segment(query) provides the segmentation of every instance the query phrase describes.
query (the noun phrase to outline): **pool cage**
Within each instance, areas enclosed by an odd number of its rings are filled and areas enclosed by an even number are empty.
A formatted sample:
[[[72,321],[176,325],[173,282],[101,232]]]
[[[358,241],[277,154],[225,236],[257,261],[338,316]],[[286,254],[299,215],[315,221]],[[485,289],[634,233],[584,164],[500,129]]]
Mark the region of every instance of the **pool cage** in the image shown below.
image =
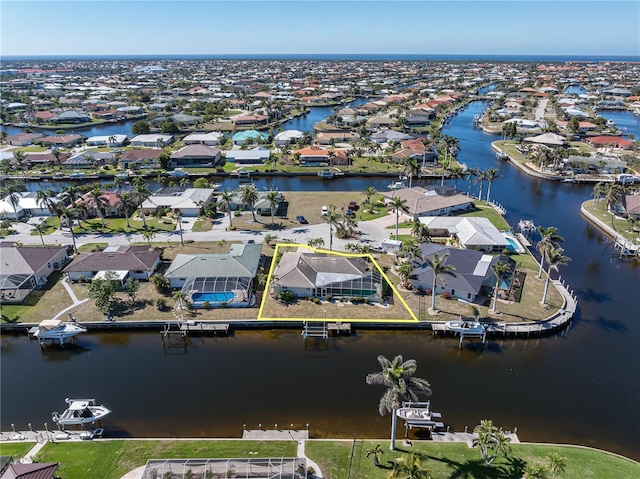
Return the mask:
[[[363,297],[372,299],[381,297],[382,293],[381,276],[379,272],[375,271],[371,271],[366,274],[356,278],[340,281],[340,275],[319,273],[317,279],[318,284],[315,292],[316,296],[324,297],[328,295],[342,297]]]
[[[152,459],[148,460],[143,473],[141,479],[218,479],[229,478],[262,479],[301,479],[306,477],[306,459],[302,458],[249,458],[245,459]]]
[[[251,294],[253,281],[252,278],[246,277],[188,277],[181,291],[186,294],[186,298],[196,308],[203,307],[204,303],[208,303],[210,307],[227,306],[247,306],[251,304],[252,296]]]

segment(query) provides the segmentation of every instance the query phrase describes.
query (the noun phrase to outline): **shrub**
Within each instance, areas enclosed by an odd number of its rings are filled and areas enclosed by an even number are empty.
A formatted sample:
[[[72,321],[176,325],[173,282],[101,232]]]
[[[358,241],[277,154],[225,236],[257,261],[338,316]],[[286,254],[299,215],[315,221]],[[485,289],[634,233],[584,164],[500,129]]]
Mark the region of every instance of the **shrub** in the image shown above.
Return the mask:
[[[318,298],[314,297],[313,300],[314,303],[317,304],[321,304],[321,300]]]
[[[447,299],[447,300],[451,298],[451,294],[450,293],[445,291],[445,292],[442,293],[441,296],[443,299]]]
[[[293,292],[286,290],[281,292],[277,295],[277,299],[284,302],[289,302],[293,301],[294,297],[295,297],[293,293]]]
[[[333,297],[331,294],[327,294],[325,297],[326,301],[330,301]]]
[[[230,231],[235,231],[236,229],[236,227],[234,226],[229,226],[228,229]]]
[[[155,306],[158,311],[162,311],[165,310],[166,306],[166,299],[164,298],[156,298],[155,302]]]
[[[210,309],[211,305],[210,302],[206,301],[202,303],[202,308],[206,310]]]
[[[237,217],[241,216],[243,214],[239,211],[237,210],[235,211],[234,212],[234,216]]]

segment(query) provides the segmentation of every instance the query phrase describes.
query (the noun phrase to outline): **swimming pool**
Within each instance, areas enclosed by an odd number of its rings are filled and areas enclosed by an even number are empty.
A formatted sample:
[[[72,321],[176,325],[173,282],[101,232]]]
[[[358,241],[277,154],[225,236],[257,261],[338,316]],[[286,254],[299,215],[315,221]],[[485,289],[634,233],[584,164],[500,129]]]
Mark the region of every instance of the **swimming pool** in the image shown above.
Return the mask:
[[[206,302],[213,303],[231,302],[234,297],[234,293],[229,291],[222,292],[192,293],[192,301],[195,303],[202,303]]]
[[[512,251],[516,251],[516,252],[520,250],[520,246],[518,242],[511,238],[507,237],[506,238],[509,243],[509,246],[506,248]]]

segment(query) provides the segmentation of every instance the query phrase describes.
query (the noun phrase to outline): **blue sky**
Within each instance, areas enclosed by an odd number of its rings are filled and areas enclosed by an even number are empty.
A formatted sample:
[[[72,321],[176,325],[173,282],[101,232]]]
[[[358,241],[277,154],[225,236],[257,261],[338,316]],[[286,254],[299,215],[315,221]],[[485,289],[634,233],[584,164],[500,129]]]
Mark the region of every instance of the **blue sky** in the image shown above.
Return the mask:
[[[331,1],[303,0],[281,1],[93,1],[30,1],[0,0],[0,54],[6,55],[223,54],[271,54],[356,53],[439,54],[598,55],[640,55],[640,3],[636,0],[610,1],[454,1]]]

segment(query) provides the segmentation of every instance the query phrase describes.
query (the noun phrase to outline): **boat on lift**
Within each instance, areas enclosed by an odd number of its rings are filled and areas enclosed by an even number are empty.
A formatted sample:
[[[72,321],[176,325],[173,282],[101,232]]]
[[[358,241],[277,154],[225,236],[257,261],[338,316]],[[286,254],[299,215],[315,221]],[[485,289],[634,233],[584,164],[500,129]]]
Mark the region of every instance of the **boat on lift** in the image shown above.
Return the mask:
[[[530,233],[536,231],[536,227],[533,221],[525,219],[521,219],[518,223],[518,228],[520,232]]]
[[[38,326],[29,330],[30,334],[38,339],[41,345],[47,340],[57,341],[61,345],[63,345],[65,340],[75,337],[79,334],[87,332],[86,328],[82,327],[77,324],[54,319],[42,321]]]
[[[405,421],[407,426],[432,429],[436,427],[443,427],[441,420],[441,413],[431,411],[430,406],[430,401],[425,402],[403,402],[402,407],[397,409],[396,412],[397,417]]]
[[[446,322],[445,325],[446,330],[458,333],[462,333],[468,336],[472,335],[476,335],[480,336],[486,334],[486,327],[479,322],[474,320],[470,320],[460,319]]]
[[[66,398],[65,401],[69,407],[61,414],[57,412],[52,412],[52,420],[61,427],[77,425],[82,425],[91,424],[99,421],[112,412],[103,405],[97,405],[94,399],[74,399]]]

